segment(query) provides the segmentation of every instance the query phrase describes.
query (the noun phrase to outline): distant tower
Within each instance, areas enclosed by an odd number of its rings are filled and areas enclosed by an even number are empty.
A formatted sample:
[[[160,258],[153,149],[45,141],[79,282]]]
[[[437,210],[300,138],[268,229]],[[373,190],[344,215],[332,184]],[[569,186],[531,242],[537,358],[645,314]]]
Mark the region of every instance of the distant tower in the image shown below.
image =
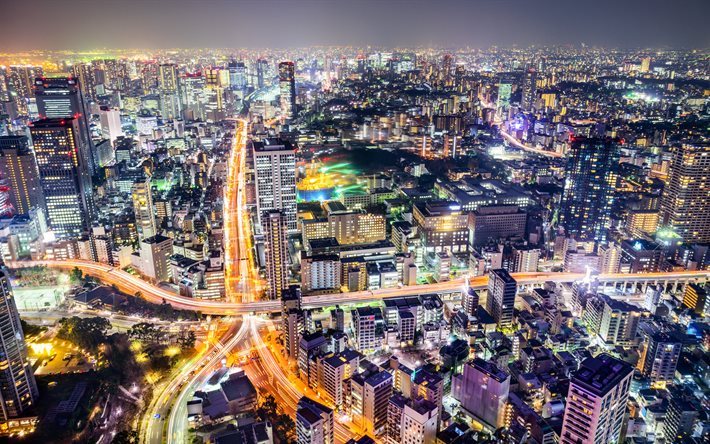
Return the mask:
[[[160,64],[159,69],[158,84],[160,92],[161,113],[164,119],[175,119],[181,116],[183,109],[182,100],[180,92],[180,79],[176,64]]]
[[[281,114],[283,119],[289,120],[293,118],[296,108],[295,74],[295,70],[294,63],[289,61],[285,61],[280,63],[279,64],[279,80],[280,96]]]
[[[0,355],[2,359],[0,369],[0,422],[5,422],[9,419],[20,416],[26,409],[35,404],[38,397],[38,391],[31,366],[28,360],[25,340],[9,280],[4,265],[0,265]]]
[[[619,153],[617,148],[610,140],[591,138],[576,138],[571,142],[569,157],[566,169],[566,176],[560,210],[560,223],[564,228],[566,233],[578,239],[587,239],[602,242],[606,240],[606,231],[610,224],[611,211],[615,196],[615,188],[618,177],[619,159]]]
[[[228,65],[229,77],[230,89],[235,90],[241,91],[246,89],[246,67],[244,62],[239,61],[230,61]]]
[[[38,166],[41,186],[45,197],[48,221],[56,236],[61,239],[78,237],[89,230],[94,213],[91,179],[81,140],[79,136],[80,126],[76,119],[44,119],[33,123],[30,130]]]
[[[262,228],[265,239],[265,253],[266,271],[268,283],[268,294],[270,299],[275,299],[280,298],[284,289],[286,289],[288,282],[288,255],[287,234],[285,220],[283,213],[278,210],[272,210],[262,213]]]
[[[537,73],[534,68],[528,68],[524,74],[522,85],[521,107],[525,110],[530,110],[532,107],[535,100],[536,90]]]

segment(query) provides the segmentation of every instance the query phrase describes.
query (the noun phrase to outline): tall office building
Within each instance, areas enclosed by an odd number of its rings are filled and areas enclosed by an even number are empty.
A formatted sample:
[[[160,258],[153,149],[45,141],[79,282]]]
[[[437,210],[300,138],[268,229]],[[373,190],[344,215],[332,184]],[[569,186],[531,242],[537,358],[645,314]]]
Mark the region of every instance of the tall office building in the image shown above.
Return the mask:
[[[503,424],[505,409],[510,389],[510,376],[494,364],[479,358],[475,358],[464,365],[462,373],[455,375],[452,379],[452,396],[460,402],[462,407],[479,419],[491,429],[495,430]]]
[[[257,79],[256,83],[258,88],[260,89],[265,87],[266,83],[265,81],[268,75],[269,67],[268,61],[264,59],[258,59],[256,63],[256,73]]]
[[[122,126],[120,114],[120,110],[117,108],[113,108],[105,106],[101,106],[99,112],[102,135],[103,138],[109,140],[112,146],[115,140],[119,137],[123,136]]]
[[[297,231],[296,208],[296,155],[294,147],[289,142],[278,139],[266,139],[261,142],[252,142],[256,188],[257,215],[261,226],[261,218],[264,212],[270,210],[282,210],[288,232],[293,232]]]
[[[296,413],[296,431],[298,444],[334,444],[334,427],[333,410],[317,402],[306,397],[302,397],[298,403]]]
[[[79,134],[80,126],[76,119],[43,119],[33,123],[30,130],[39,172],[40,182],[45,199],[48,222],[56,237],[62,239],[79,237],[83,233],[88,231],[94,216],[94,209],[91,178],[89,172],[88,164]]]
[[[244,62],[238,61],[230,61],[228,65],[229,78],[230,88],[233,90],[243,91],[246,87],[247,83],[246,67]]]
[[[566,177],[560,209],[560,223],[568,235],[581,239],[592,239],[598,241],[606,241],[606,231],[609,226],[612,207],[615,197],[615,189],[618,178],[619,154],[617,147],[609,140],[593,138],[575,138],[571,144],[566,170]]]
[[[157,231],[151,188],[151,180],[149,176],[140,180],[136,180],[132,186],[131,191],[137,231],[140,240],[146,239],[156,235]]]
[[[673,146],[671,150],[672,157],[667,184],[663,196],[661,208],[663,224],[671,227],[687,243],[710,243],[710,196],[707,191],[710,187],[710,143],[704,143],[685,143]]]
[[[161,113],[164,118],[178,118],[182,112],[182,106],[180,92],[180,81],[176,64],[160,64],[158,71],[158,85],[160,93],[161,107]]]
[[[88,117],[80,87],[76,78],[71,77],[58,77],[54,78],[40,77],[35,80],[35,94],[39,116],[43,119],[59,118],[66,119],[72,118],[78,123],[78,135],[89,172],[93,174],[95,170],[95,161],[91,136],[89,130]]]
[[[515,79],[512,75],[504,73],[500,76],[498,86],[498,94],[496,108],[499,115],[504,115],[510,107],[510,100],[512,92],[513,84],[515,83]]]
[[[4,265],[0,265],[0,419],[0,423],[19,416],[27,409],[35,403],[39,394],[33,374],[32,367],[27,357],[26,344],[12,290]]]
[[[513,319],[515,298],[517,291],[517,283],[507,270],[503,269],[494,269],[489,273],[488,289],[488,293],[486,301],[486,309],[496,322],[499,327],[506,328],[512,327]]]
[[[44,208],[44,200],[35,156],[29,145],[29,139],[24,136],[5,136],[0,138],[0,179],[6,180],[10,188],[9,193],[10,202],[14,209],[14,214],[28,214],[31,208]]]
[[[521,106],[524,110],[530,110],[534,104],[536,95],[536,90],[537,74],[535,68],[528,68],[523,75],[522,83]]]
[[[633,369],[630,365],[607,354],[602,354],[596,357],[591,357],[582,362],[580,368],[572,375],[566,402],[565,411],[561,435],[560,444],[581,444],[614,443],[619,441],[625,415]]]
[[[284,215],[280,210],[270,210],[264,212],[261,217],[262,223],[262,230],[265,237],[265,254],[266,272],[268,284],[268,294],[270,299],[275,299],[280,298],[283,291],[288,286],[288,259],[289,261],[286,227]]]
[[[35,78],[43,75],[43,68],[39,66],[23,65],[11,65],[8,71],[8,89],[10,98],[15,104],[19,114],[23,115],[27,115],[29,111],[28,100],[35,96],[34,86]]]
[[[90,63],[79,63],[72,66],[72,72],[74,77],[78,80],[80,88],[84,97],[91,100],[95,99],[96,93],[96,77],[93,65]]]
[[[279,81],[280,99],[281,115],[283,119],[289,120],[293,118],[296,110],[295,72],[295,67],[293,62],[287,61],[279,63]]]

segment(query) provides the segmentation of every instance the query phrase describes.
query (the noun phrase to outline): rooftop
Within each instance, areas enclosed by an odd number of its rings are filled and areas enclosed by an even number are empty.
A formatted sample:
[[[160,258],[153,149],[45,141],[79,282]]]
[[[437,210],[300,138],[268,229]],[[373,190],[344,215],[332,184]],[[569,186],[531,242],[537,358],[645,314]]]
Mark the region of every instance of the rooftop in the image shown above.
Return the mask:
[[[633,372],[633,368],[628,364],[607,354],[602,354],[598,356],[589,358],[583,361],[578,371],[573,374],[572,378],[572,382],[581,386],[599,396],[603,396],[615,387],[623,379]]]

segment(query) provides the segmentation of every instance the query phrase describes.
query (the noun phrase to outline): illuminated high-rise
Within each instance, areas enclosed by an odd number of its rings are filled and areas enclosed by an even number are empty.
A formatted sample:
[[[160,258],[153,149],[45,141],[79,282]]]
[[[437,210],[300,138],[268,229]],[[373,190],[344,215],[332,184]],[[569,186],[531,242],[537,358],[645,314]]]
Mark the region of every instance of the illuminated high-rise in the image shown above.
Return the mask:
[[[280,98],[281,114],[282,118],[288,120],[293,118],[296,110],[295,72],[294,62],[289,61],[286,61],[279,63],[279,80]]]
[[[244,62],[238,61],[230,61],[228,65],[229,79],[230,88],[234,90],[243,91],[246,87],[246,67]]]
[[[534,68],[528,68],[523,75],[522,88],[521,103],[521,107],[525,110],[530,110],[534,104],[536,95],[536,90],[537,74]]]
[[[30,149],[28,137],[23,136],[6,136],[0,138],[0,177],[8,182],[10,189],[9,197],[15,214],[27,214],[33,208],[44,208],[42,190],[34,152]]]
[[[4,266],[0,266],[0,418],[0,422],[4,422],[12,418],[19,417],[25,410],[34,405],[39,395],[32,368],[27,356],[27,348],[11,286]]]
[[[603,354],[588,358],[582,362],[580,368],[572,375],[566,402],[564,418],[560,440],[560,444],[580,444],[613,443],[618,442],[623,426],[633,370],[630,365],[607,354]]]
[[[710,196],[707,192],[710,188],[710,143],[683,143],[671,147],[672,157],[668,179],[662,201],[662,223],[670,227],[687,243],[710,243]]]
[[[296,208],[296,152],[290,142],[277,139],[265,139],[260,142],[252,142],[256,188],[257,213],[260,225],[263,212],[270,210],[281,210],[288,231],[293,232],[297,231]]]
[[[79,134],[80,130],[79,122],[75,119],[44,119],[33,123],[30,130],[39,172],[40,182],[45,198],[48,222],[56,237],[61,238],[76,238],[89,230],[94,212],[91,178],[89,174],[88,164]]]
[[[619,158],[618,148],[609,139],[587,138],[579,138],[572,140],[566,170],[566,176],[560,210],[560,223],[567,234],[576,238],[604,241],[607,236],[606,232],[610,224],[611,211],[615,196],[615,189],[618,178]]]
[[[152,237],[158,234],[156,224],[151,188],[151,180],[149,176],[140,180],[136,180],[133,185],[131,190],[137,231],[140,240]]]
[[[161,113],[164,118],[179,118],[182,112],[182,106],[180,92],[180,81],[176,64],[160,64],[158,72],[158,84],[160,92],[161,106]]]
[[[34,82],[36,77],[43,75],[43,68],[39,66],[23,65],[11,65],[8,71],[8,82],[10,99],[15,103],[19,114],[25,115],[29,112],[28,103],[28,99],[34,97]]]
[[[88,117],[80,87],[76,78],[70,77],[37,77],[34,84],[38,112],[41,119],[51,119],[56,118],[73,119],[78,123],[80,147],[84,151],[83,155],[87,162],[90,174],[94,172],[95,162],[91,138],[89,130]]]
[[[265,84],[265,80],[268,76],[269,66],[268,61],[264,59],[258,59],[256,63],[256,74],[257,78],[256,82],[257,84],[257,88],[264,88]]]
[[[281,297],[283,290],[287,288],[288,282],[288,251],[286,223],[283,213],[277,209],[263,212],[261,219],[262,223],[262,229],[265,239],[265,254],[266,272],[268,284],[268,294],[271,299],[276,299]]]

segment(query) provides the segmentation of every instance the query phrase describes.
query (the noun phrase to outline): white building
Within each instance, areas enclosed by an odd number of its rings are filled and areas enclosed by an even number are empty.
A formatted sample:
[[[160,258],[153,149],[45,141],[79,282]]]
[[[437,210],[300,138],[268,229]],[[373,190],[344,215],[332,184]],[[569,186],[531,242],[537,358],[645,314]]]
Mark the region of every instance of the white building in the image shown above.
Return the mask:
[[[295,170],[296,158],[295,149],[289,142],[278,139],[265,139],[261,142],[252,142],[256,188],[257,213],[260,226],[262,213],[269,210],[281,210],[284,215],[288,232],[296,232],[297,228],[296,219],[296,181]]]

